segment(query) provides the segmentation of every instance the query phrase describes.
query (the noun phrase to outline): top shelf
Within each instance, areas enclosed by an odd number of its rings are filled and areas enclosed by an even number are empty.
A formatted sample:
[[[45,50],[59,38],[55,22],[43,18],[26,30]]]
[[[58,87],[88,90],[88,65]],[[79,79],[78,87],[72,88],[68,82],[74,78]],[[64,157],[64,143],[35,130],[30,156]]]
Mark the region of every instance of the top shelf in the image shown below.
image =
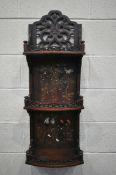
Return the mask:
[[[72,56],[70,55],[75,56],[83,56],[85,54],[84,49],[84,41],[81,41],[81,48],[78,50],[54,50],[56,49],[50,50],[49,49],[43,50],[35,50],[31,49],[27,41],[24,41],[24,53],[22,54],[27,55],[63,55]]]
[[[82,51],[24,51],[24,53],[22,54],[27,55],[77,55],[80,56],[78,55],[82,56],[86,53]]]

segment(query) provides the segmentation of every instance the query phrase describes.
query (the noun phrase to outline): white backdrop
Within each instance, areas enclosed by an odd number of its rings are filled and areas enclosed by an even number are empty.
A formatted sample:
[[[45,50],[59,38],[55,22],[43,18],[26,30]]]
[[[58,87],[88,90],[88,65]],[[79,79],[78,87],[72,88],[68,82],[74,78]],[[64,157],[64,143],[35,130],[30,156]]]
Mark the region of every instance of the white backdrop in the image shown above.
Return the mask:
[[[0,175],[104,175],[116,175],[116,0],[39,0],[0,0]],[[28,148],[29,144],[29,118],[27,113],[23,110],[24,102],[24,96],[28,95],[28,69],[25,57],[22,55],[23,51],[23,40],[28,40],[28,24],[33,22],[49,12],[49,10],[61,10],[63,14],[69,16],[73,20],[83,24],[83,40],[85,40],[85,44],[86,56],[84,56],[83,61],[81,80],[81,93],[84,97],[84,104],[85,108],[81,114],[81,131],[80,135],[81,148],[84,152],[84,165],[77,166],[69,168],[53,169],[32,167],[34,166],[25,165],[25,152]]]

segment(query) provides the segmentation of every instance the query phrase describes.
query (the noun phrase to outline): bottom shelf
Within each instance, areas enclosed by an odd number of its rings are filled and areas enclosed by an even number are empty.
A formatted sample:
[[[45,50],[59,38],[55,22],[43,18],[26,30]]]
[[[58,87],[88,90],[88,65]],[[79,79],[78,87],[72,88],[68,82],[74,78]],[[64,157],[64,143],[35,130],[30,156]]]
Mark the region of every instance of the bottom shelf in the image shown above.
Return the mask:
[[[79,165],[84,163],[83,158],[83,152],[80,150],[79,154],[74,156],[75,157],[72,157],[69,159],[62,160],[64,159],[58,160],[60,159],[56,160],[42,160],[33,155],[31,155],[27,153],[26,156],[26,162],[24,163],[31,165],[41,167],[56,168],[68,167],[73,166]]]
[[[30,119],[30,144],[29,149],[26,154],[26,163],[30,165],[41,167],[57,168],[64,167],[74,166],[78,165],[83,164],[83,153],[80,149],[79,142],[79,117],[80,111],[66,111],[56,112],[51,111],[47,112],[37,111],[29,111]]]

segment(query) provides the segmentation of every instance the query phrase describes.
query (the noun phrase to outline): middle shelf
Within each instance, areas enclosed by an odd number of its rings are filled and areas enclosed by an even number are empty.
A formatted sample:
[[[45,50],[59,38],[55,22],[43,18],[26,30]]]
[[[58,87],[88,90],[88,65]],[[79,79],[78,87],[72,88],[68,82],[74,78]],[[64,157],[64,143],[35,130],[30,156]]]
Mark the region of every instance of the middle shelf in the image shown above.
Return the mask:
[[[53,103],[49,104],[44,104],[39,102],[39,101],[31,99],[29,96],[26,96],[25,99],[25,104],[24,109],[30,110],[45,111],[65,111],[76,110],[80,110],[84,108],[83,103],[83,97],[81,96],[79,96],[75,103],[70,103],[66,104],[61,102],[60,104]]]

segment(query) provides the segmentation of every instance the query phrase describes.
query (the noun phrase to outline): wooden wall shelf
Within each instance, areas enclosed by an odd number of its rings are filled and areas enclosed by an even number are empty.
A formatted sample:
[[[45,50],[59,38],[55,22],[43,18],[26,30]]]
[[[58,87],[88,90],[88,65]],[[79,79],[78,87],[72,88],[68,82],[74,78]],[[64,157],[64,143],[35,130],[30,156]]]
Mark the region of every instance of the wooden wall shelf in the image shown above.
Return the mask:
[[[35,22],[29,25],[29,41],[24,41],[24,55],[26,55],[27,62],[29,67],[29,96],[25,97],[25,108],[29,114],[30,118],[30,145],[29,149],[26,153],[26,163],[32,165],[46,167],[64,167],[78,165],[83,163],[83,153],[80,149],[79,138],[79,124],[80,126],[79,117],[80,113],[83,108],[83,98],[80,94],[80,81],[82,58],[85,53],[84,50],[84,43],[81,37],[82,25],[72,21],[66,16],[59,11],[53,10],[48,13],[48,15],[43,16],[40,21]]]

